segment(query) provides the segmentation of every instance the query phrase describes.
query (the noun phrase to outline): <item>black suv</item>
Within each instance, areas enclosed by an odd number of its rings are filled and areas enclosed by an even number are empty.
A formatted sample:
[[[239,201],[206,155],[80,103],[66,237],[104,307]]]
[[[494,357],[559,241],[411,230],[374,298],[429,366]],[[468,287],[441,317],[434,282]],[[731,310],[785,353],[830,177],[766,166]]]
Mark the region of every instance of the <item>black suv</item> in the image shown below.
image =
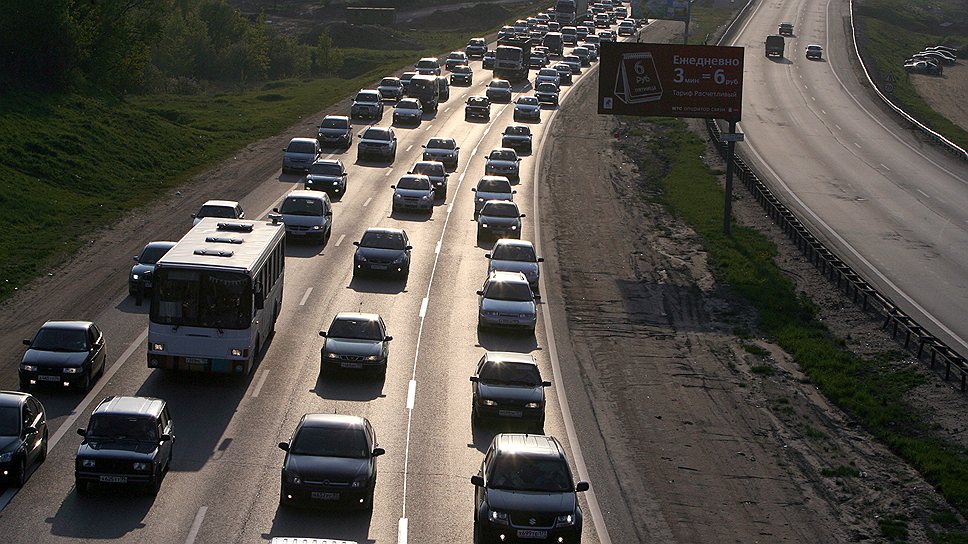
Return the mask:
[[[581,481],[575,484],[562,445],[552,436],[502,433],[495,436],[485,456],[479,473],[470,479],[475,486],[474,542],[478,544],[486,542],[531,542],[536,540],[565,543],[580,542],[583,518],[576,493],[589,489],[588,483]]]
[[[465,120],[469,120],[472,118],[481,118],[486,120],[490,120],[490,99],[483,96],[472,96],[467,99],[465,107]]]
[[[106,348],[102,333],[94,323],[82,321],[47,321],[32,339],[22,341],[29,347],[23,356],[19,371],[20,389],[26,391],[30,386],[45,383],[66,387],[77,387],[87,392],[94,380],[94,375],[101,376],[105,370]]]
[[[165,402],[161,399],[145,397],[114,396],[104,399],[93,412],[87,428],[80,428],[76,431],[84,438],[78,449],[75,462],[75,479],[77,492],[81,494],[88,492],[90,483],[130,484],[144,484],[154,496],[159,491],[164,476],[170,467],[174,443],[173,424]]]
[[[47,458],[48,442],[48,430],[45,411],[41,403],[31,395],[19,392],[0,391],[0,484],[5,480],[18,487],[22,487],[29,475],[31,466],[36,462],[42,462]]]

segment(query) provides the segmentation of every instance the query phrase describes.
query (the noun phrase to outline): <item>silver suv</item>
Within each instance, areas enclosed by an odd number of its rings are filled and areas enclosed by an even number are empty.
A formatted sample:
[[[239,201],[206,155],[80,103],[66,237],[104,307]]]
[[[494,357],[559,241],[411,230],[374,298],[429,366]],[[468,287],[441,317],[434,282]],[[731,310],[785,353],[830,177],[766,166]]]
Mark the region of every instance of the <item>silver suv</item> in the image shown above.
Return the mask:
[[[288,146],[282,150],[284,151],[282,172],[285,174],[294,171],[306,172],[313,163],[318,159],[322,152],[320,145],[317,139],[313,138],[292,138]]]
[[[298,239],[312,239],[324,244],[330,237],[332,226],[332,205],[328,194],[322,191],[302,190],[295,190],[288,194],[280,206],[272,210],[281,215],[281,220],[285,225],[286,235]]]
[[[540,298],[533,293],[524,275],[518,272],[491,272],[481,290],[477,291],[479,302],[478,329],[494,327],[520,329],[533,333],[536,325],[537,314],[536,299]]]

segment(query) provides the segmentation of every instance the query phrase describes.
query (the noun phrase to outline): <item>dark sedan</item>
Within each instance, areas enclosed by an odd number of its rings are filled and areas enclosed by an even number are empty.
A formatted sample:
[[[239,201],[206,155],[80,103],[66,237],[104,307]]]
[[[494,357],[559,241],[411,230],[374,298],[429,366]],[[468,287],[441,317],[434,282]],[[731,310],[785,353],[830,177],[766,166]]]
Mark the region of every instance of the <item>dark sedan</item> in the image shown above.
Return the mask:
[[[412,247],[409,243],[407,234],[403,229],[387,228],[370,228],[365,231],[360,241],[354,243],[357,248],[355,252],[353,273],[354,277],[366,273],[375,273],[399,275],[406,278],[409,272]]]
[[[472,384],[472,421],[477,427],[488,421],[506,421],[525,425],[537,433],[543,432],[545,416],[545,399],[544,388],[552,384],[542,379],[534,357],[529,354],[502,352],[487,352],[479,361],[476,374],[470,377]]]
[[[465,121],[474,118],[480,118],[486,120],[490,120],[490,105],[491,103],[489,98],[480,96],[472,96],[467,99],[465,107]]]
[[[34,463],[41,463],[46,459],[48,447],[48,429],[45,411],[41,403],[31,395],[19,392],[0,391],[0,483],[8,482],[17,487],[23,487]]]
[[[502,141],[501,146],[505,148],[510,148],[528,154],[532,153],[532,134],[530,128],[525,125],[508,125],[502,134]]]
[[[155,241],[147,244],[143,249],[139,255],[133,257],[136,264],[131,269],[129,276],[129,295],[136,296],[143,294],[152,288],[152,277],[158,260],[166,254],[175,244],[175,242],[167,241]]]
[[[348,173],[340,159],[319,159],[310,166],[307,176],[304,181],[304,189],[309,190],[316,190],[325,192],[334,200],[342,197],[346,190]]]
[[[99,328],[93,322],[73,321],[48,321],[41,328],[32,340],[23,340],[28,347],[23,357],[19,370],[20,389],[26,390],[31,386],[43,383],[49,383],[57,386],[79,388],[85,391],[89,390],[95,375],[99,377],[105,370],[106,351],[105,342]]]
[[[375,371],[382,377],[386,375],[389,344],[393,337],[386,335],[386,327],[381,317],[377,314],[342,312],[336,316],[327,331],[320,331],[319,335],[325,338],[321,351],[321,362],[320,373],[324,372],[327,368],[360,371]]]
[[[280,505],[331,506],[347,506],[368,510],[372,509],[377,475],[377,458],[386,452],[378,446],[375,433],[369,421],[362,417],[337,414],[307,414],[302,417],[289,441],[279,443],[279,448],[287,452],[281,474]]]

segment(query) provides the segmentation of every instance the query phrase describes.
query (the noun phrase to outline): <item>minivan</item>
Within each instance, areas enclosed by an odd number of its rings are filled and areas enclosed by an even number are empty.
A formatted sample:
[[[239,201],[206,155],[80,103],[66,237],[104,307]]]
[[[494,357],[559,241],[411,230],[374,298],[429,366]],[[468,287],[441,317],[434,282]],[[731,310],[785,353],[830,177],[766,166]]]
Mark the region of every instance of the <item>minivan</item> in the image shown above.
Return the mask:
[[[281,215],[281,220],[285,225],[286,235],[295,239],[312,239],[324,244],[329,239],[332,227],[332,205],[327,192],[307,190],[294,190],[286,196],[280,207],[273,208],[274,212]]]

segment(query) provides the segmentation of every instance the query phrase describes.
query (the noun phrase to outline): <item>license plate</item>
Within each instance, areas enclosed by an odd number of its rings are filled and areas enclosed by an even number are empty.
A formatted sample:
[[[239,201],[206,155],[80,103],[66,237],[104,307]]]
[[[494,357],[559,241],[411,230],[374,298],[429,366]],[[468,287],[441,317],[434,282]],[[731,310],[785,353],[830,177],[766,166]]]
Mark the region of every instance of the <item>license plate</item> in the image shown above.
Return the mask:
[[[113,476],[103,475],[99,477],[99,482],[112,483],[127,483],[127,476]]]
[[[55,382],[60,381],[60,377],[56,376],[38,375],[38,380],[42,381],[46,381]]]
[[[546,530],[517,530],[517,538],[538,539],[547,539],[548,533]]]
[[[371,267],[369,268],[376,270],[387,270],[388,266],[383,264],[373,264],[369,266]]]
[[[187,357],[186,359],[186,363],[190,365],[205,365],[208,363],[207,359],[201,358],[197,358]]]
[[[311,492],[311,499],[326,500],[338,500],[340,496],[340,493],[330,492],[320,492],[315,491]]]
[[[499,416],[504,417],[512,417],[519,418],[523,416],[523,412],[514,410],[499,410]]]
[[[502,319],[498,321],[500,324],[509,325],[513,325],[517,323],[516,321],[507,319]]]
[[[362,369],[363,365],[362,363],[356,362],[342,362],[341,364],[341,368],[356,369]]]

